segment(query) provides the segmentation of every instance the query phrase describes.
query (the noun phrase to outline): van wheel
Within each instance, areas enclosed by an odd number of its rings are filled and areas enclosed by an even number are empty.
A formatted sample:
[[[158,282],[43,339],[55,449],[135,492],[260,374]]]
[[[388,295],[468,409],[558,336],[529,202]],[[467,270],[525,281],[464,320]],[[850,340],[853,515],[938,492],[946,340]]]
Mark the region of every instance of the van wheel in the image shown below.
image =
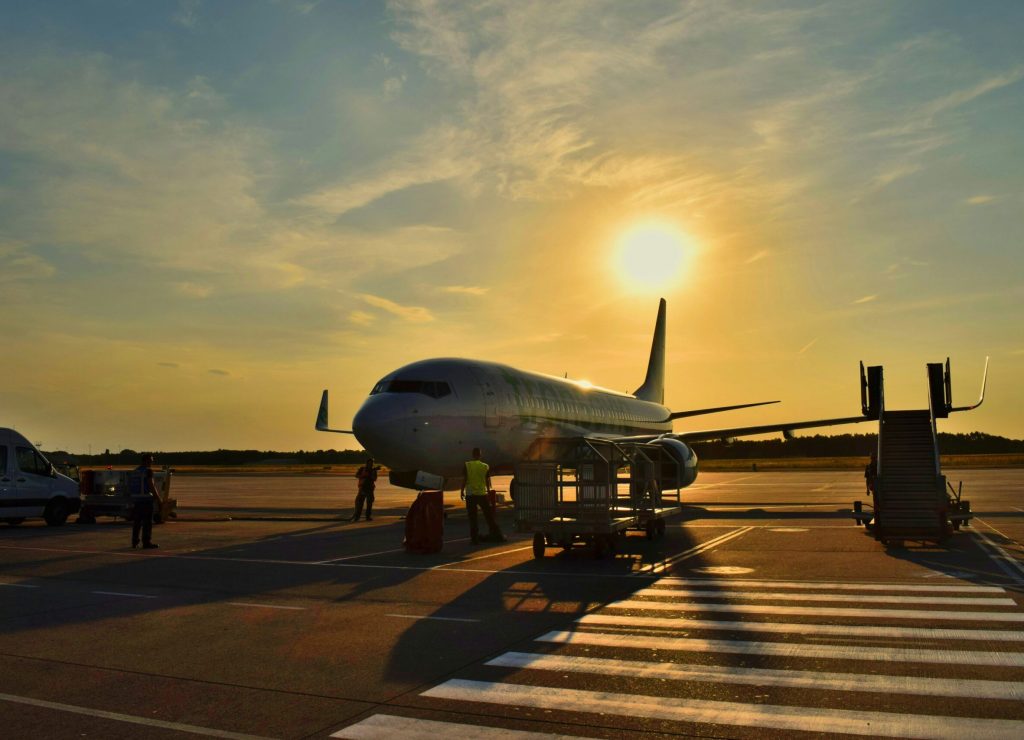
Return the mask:
[[[48,526],[60,526],[64,524],[68,518],[69,512],[68,506],[66,500],[62,498],[52,500],[48,503],[44,512],[44,518]]]
[[[24,522],[25,519],[22,517],[18,518],[8,518],[4,520],[9,526],[17,526]]]

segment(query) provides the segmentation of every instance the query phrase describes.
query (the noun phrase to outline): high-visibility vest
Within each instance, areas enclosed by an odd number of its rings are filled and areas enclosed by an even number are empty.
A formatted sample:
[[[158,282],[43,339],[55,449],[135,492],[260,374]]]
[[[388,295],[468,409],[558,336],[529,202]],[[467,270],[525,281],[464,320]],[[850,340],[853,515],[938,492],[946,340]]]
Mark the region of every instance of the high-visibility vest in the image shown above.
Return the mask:
[[[466,473],[466,491],[467,495],[487,495],[487,486],[486,482],[489,466],[485,463],[479,460],[470,460],[465,463]]]

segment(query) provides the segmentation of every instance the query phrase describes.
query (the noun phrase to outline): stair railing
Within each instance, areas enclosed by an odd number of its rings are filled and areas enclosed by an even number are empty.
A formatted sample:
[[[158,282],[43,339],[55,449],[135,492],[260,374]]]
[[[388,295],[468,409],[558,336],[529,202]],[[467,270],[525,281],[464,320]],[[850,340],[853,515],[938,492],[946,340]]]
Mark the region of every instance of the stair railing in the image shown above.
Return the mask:
[[[930,382],[929,384],[929,396],[928,403],[931,431],[931,436],[934,465],[934,472],[937,478],[941,475],[941,464],[937,436],[937,418],[935,412],[936,407],[935,401],[932,397],[932,390]],[[944,396],[940,401],[943,405],[947,402]]]
[[[882,450],[883,430],[885,413],[884,392],[884,385],[879,390],[879,414],[878,418],[879,422],[876,444],[876,462],[874,474],[875,476],[875,486],[877,487],[882,474],[882,467],[883,463],[882,456]]]

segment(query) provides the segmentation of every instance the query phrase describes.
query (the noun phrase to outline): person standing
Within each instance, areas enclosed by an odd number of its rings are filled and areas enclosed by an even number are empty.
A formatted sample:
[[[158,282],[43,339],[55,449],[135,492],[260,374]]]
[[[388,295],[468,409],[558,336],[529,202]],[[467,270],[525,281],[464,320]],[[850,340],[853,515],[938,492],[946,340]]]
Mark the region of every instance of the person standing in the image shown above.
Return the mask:
[[[375,467],[373,458],[368,458],[364,466],[360,467],[355,474],[358,480],[358,490],[355,505],[355,512],[350,521],[359,521],[363,509],[364,501],[366,506],[366,521],[372,521],[372,510],[374,499],[375,485],[378,475],[379,466]]]
[[[489,466],[481,460],[481,452],[479,448],[473,448],[472,453],[473,459],[465,463],[465,477],[460,496],[466,503],[466,508],[469,521],[471,542],[477,545],[481,540],[478,532],[477,511],[478,507],[482,510],[489,532],[485,541],[504,542],[505,538],[497,525],[493,504],[488,494],[492,486],[489,471]]]
[[[140,466],[135,469],[132,481],[132,514],[133,518],[132,535],[132,549],[139,547],[141,532],[141,541],[143,549],[153,549],[159,546],[151,541],[154,512],[154,506],[158,498],[152,467],[154,460],[153,455],[147,453],[142,456]]]

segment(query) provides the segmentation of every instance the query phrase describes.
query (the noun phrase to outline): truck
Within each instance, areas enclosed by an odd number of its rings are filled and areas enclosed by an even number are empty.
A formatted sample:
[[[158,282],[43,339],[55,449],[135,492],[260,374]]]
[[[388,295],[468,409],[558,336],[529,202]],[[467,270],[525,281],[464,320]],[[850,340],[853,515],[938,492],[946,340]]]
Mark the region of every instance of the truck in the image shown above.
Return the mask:
[[[78,512],[81,506],[78,482],[60,473],[33,444],[20,433],[10,428],[0,428],[0,520],[11,526],[20,525],[26,518],[42,517],[50,527],[63,525],[71,514]]]

